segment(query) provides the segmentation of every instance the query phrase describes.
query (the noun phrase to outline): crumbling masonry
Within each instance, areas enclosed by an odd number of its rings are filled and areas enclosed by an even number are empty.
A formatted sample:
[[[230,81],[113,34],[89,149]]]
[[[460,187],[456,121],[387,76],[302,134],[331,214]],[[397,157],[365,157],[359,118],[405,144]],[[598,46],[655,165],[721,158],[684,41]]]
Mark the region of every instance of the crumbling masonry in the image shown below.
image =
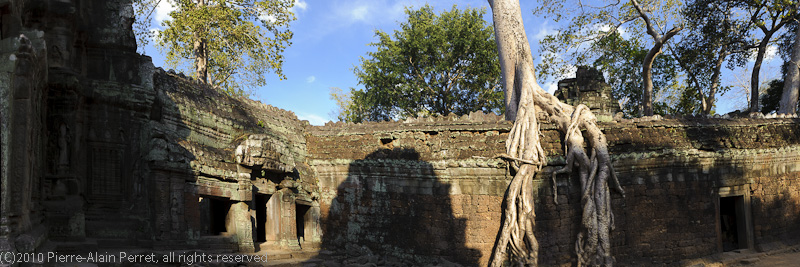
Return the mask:
[[[288,112],[247,99],[233,98],[181,75],[154,67],[148,57],[137,54],[131,27],[134,13],[127,0],[65,0],[23,1],[0,0],[0,251],[81,253],[110,249],[122,250],[238,252],[297,253],[310,256],[321,250],[336,251],[355,243],[380,255],[414,263],[429,263],[446,260],[466,265],[487,265],[500,226],[501,202],[510,178],[504,161],[492,157],[502,151],[511,124],[493,115],[476,114],[382,123],[311,125]],[[672,264],[682,260],[740,248],[764,249],[797,242],[800,235],[800,119],[678,119],[602,122],[626,197],[612,196],[616,229],[612,231],[613,253],[619,265]],[[549,165],[536,178],[536,234],[540,244],[540,264],[567,265],[575,261],[574,243],[580,217],[580,198],[576,179],[558,178],[558,204],[553,201],[550,173],[564,165],[560,133],[545,123],[542,132]]]

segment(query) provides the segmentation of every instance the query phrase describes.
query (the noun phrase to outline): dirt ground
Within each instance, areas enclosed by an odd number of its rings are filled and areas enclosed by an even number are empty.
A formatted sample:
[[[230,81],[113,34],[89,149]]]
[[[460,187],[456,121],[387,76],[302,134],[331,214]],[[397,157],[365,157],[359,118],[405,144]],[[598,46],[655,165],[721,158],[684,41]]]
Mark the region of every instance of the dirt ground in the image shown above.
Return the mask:
[[[763,256],[754,261],[739,262],[731,266],[765,267],[774,267],[795,266],[800,267],[800,248],[795,248],[795,249],[782,253],[775,254]]]

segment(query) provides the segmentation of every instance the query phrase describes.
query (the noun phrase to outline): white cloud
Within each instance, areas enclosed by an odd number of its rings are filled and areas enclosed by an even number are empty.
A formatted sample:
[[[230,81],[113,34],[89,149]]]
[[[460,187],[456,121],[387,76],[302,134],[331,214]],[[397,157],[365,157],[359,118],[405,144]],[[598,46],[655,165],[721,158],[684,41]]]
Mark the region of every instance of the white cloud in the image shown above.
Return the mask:
[[[552,29],[549,27],[547,22],[546,22],[542,24],[541,25],[538,32],[537,33],[533,35],[536,42],[543,40],[546,36],[551,35],[557,34],[559,32],[556,30]]]
[[[611,24],[603,23],[599,23],[592,25],[591,28],[596,31],[604,32],[608,32],[612,30],[612,26]],[[624,37],[628,37],[628,33],[625,26],[624,25],[620,25],[620,26],[616,28],[617,32]]]
[[[765,63],[771,61],[776,58],[776,57],[778,53],[778,47],[774,45],[769,45],[766,50],[763,60]],[[757,50],[753,50],[753,51],[748,58],[750,62],[754,62],[756,60],[757,54]]]
[[[630,37],[630,33],[628,32],[626,27],[623,25],[618,28],[618,31],[622,37],[628,39]]]
[[[600,31],[603,32],[607,32],[611,31],[611,25],[607,24],[595,24],[594,27],[595,28]]]
[[[771,45],[767,47],[764,60],[766,61],[770,61],[775,58],[778,53],[778,47],[774,45]]]
[[[419,7],[424,3],[419,0],[402,0],[398,1],[376,0],[357,0],[353,1],[342,1],[337,3],[331,13],[333,15],[331,18],[338,27],[345,27],[355,23],[362,23],[375,26],[379,24],[384,24],[389,23],[394,24],[398,21],[404,21],[405,15],[404,11],[407,6]]]
[[[173,6],[172,1],[173,0],[161,0],[157,6],[154,12],[155,14],[154,18],[155,18],[157,24],[160,24],[162,21],[167,20],[171,20],[169,13],[176,10],[175,6]]]
[[[259,17],[259,19],[265,21],[269,23],[273,23],[277,21],[277,19],[274,15],[262,14]]]
[[[553,83],[545,84],[546,91],[551,94],[555,94],[556,90],[558,89],[557,82],[551,82]]]
[[[306,113],[296,112],[296,114],[299,120],[307,120],[312,125],[321,126],[330,120],[324,118],[321,116],[314,114]]]
[[[314,76],[310,76],[306,78],[306,82],[309,83],[313,83],[316,79],[316,77]]]
[[[304,11],[306,10],[308,6],[306,1],[300,0],[295,0],[294,5],[295,8],[298,8]]]
[[[365,5],[364,5],[356,7],[350,13],[352,19],[358,21],[366,21],[368,12],[369,11],[369,7]]]

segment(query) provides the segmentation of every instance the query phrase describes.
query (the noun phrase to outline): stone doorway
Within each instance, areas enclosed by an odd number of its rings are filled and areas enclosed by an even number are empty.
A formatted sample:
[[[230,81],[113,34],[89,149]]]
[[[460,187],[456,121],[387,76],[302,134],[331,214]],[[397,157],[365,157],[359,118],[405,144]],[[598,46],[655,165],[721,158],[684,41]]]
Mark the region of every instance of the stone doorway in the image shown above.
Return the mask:
[[[205,210],[206,210],[204,218],[205,226],[203,227],[207,235],[215,235],[213,236],[235,234],[235,229],[234,222],[231,211],[232,201],[226,199],[211,197],[203,197],[201,200],[201,206],[205,206]]]
[[[720,187],[719,194],[717,212],[717,225],[718,247],[719,251],[724,252],[732,251],[742,249],[749,249],[753,248],[753,234],[751,218],[749,188],[748,184],[743,186],[727,187]]]
[[[260,194],[255,194],[256,219],[256,229],[255,242],[262,243],[267,241],[267,223],[268,219],[267,204],[271,196],[272,195]]]
[[[735,196],[731,197],[720,197],[720,234],[724,253],[725,252],[740,249],[739,234],[739,226],[744,224],[740,222],[742,215],[737,216],[737,207],[742,205],[743,197],[739,196]]]
[[[298,203],[296,203],[296,227],[297,239],[299,243],[302,247],[305,242],[312,240],[312,233],[311,229],[313,226],[313,222],[311,214],[311,206]]]

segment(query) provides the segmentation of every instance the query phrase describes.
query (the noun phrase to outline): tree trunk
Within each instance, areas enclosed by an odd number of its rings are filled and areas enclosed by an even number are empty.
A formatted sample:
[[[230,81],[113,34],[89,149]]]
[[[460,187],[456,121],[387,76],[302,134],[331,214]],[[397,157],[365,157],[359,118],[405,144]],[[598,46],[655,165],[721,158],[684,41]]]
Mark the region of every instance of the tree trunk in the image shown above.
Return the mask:
[[[655,30],[654,24],[650,19],[648,15],[636,0],[632,0],[630,1],[636,10],[639,16],[644,22],[647,34],[653,38],[654,44],[643,61],[642,72],[644,85],[643,86],[643,94],[640,103],[641,108],[640,111],[645,116],[653,116],[652,99],[653,90],[652,75],[652,65],[655,59],[662,51],[663,45],[671,38],[683,29],[682,25],[674,27],[665,33],[663,37]]]
[[[715,95],[719,88],[720,80],[721,69],[727,55],[728,54],[726,45],[723,45],[720,51],[716,62],[715,63],[713,71],[711,78],[712,82],[710,89],[707,96],[703,95],[702,89],[698,88],[700,91],[703,104],[702,114],[709,115],[714,106],[715,100]]]
[[[655,59],[658,55],[662,53],[662,49],[663,43],[657,41],[654,46],[650,49],[648,53],[644,59],[642,65],[643,87],[643,92],[641,101],[642,103],[642,111],[643,116],[653,116],[653,102],[652,97],[653,91],[652,70],[652,66]]]
[[[771,33],[767,33],[760,43],[758,47],[757,57],[755,62],[751,76],[751,92],[749,112],[755,113],[760,111],[759,102],[759,78],[760,70],[768,45],[768,43],[771,37]]]
[[[798,103],[798,87],[800,87],[800,66],[798,65],[800,62],[800,26],[796,27],[794,42],[792,46],[792,52],[790,61],[787,68],[783,91],[780,103],[780,107],[778,113],[783,114],[796,114]]]
[[[204,83],[208,83],[208,74],[207,65],[208,57],[206,45],[205,36],[200,32],[195,32],[194,53],[195,56],[196,72],[197,77]],[[198,0],[198,8],[203,8],[206,4],[206,0]]]
[[[541,143],[537,113],[546,113],[550,119],[565,135],[564,147],[567,165],[553,173],[553,180],[559,173],[569,173],[577,168],[582,190],[582,214],[581,227],[575,247],[579,266],[596,264],[613,265],[613,258],[610,254],[610,231],[613,227],[613,216],[610,209],[609,179],[616,183],[616,190],[622,193],[612,167],[605,137],[595,123],[596,119],[585,105],[574,107],[563,103],[542,89],[536,82],[531,52],[523,26],[520,7],[518,0],[489,0],[492,12],[496,40],[500,58],[503,82],[506,98],[506,118],[515,121],[506,141],[506,153],[497,156],[511,161],[509,166],[516,171],[506,194],[503,221],[489,266],[502,266],[507,259],[518,265],[538,265],[538,244],[534,235],[535,222],[533,177],[547,162]],[[586,152],[587,145],[591,153]]]
[[[525,34],[519,4],[514,1],[502,0],[495,1],[489,0],[492,11],[493,21],[499,55],[505,98],[505,119],[511,121],[516,120],[518,106],[523,85],[521,81],[516,80],[515,74],[520,65],[528,65],[533,66],[533,61],[528,41]],[[536,84],[535,79],[529,83]],[[517,29],[522,30],[520,35]]]

